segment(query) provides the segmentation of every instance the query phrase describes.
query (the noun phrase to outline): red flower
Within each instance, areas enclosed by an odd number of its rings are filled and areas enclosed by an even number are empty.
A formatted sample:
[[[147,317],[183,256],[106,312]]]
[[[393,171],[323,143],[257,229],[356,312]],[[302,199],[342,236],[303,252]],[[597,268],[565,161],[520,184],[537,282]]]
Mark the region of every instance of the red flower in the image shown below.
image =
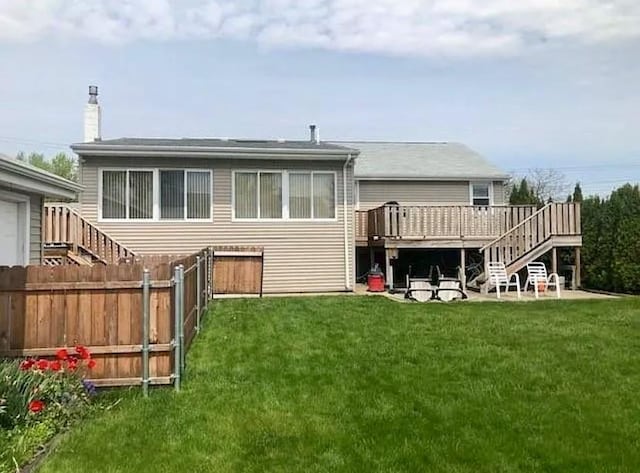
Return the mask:
[[[37,369],[43,371],[45,371],[49,366],[49,361],[45,359],[40,359],[35,362],[35,364]]]
[[[94,359],[90,359],[87,364],[88,369],[93,369],[96,365],[97,364],[95,360]]]
[[[65,348],[58,350],[56,353],[56,357],[57,359],[62,361],[67,359],[69,356],[68,352]]]
[[[45,408],[45,404],[43,401],[39,400],[34,400],[29,403],[28,408],[30,412],[37,413],[41,412]]]
[[[62,367],[61,362],[58,360],[57,360],[50,362],[49,367],[49,369],[52,371],[60,371],[60,370]]]
[[[69,357],[66,361],[67,365],[67,369],[70,371],[74,371],[77,369],[77,365],[78,361],[77,358],[73,357]]]
[[[34,360],[30,359],[25,359],[27,360],[22,361],[20,365],[20,369],[23,371],[26,371],[30,369],[34,366],[35,363]]]
[[[78,354],[81,359],[88,359],[90,358],[90,354],[89,350],[85,347],[81,345],[77,345],[75,348],[76,353]]]

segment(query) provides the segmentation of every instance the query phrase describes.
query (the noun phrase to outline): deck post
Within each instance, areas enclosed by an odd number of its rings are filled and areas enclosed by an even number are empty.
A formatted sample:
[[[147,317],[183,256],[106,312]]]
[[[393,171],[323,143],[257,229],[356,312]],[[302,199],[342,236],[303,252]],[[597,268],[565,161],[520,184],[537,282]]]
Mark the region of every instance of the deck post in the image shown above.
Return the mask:
[[[393,290],[393,268],[391,264],[391,254],[392,250],[388,248],[385,248],[385,274],[389,290]]]
[[[462,290],[466,292],[466,252],[465,248],[461,248],[460,251],[460,266],[461,270],[460,273]]]
[[[557,247],[554,246],[552,249],[552,259],[551,263],[552,267],[552,273],[556,273],[556,275],[558,270],[557,257]]]
[[[580,288],[581,286],[581,248],[576,246],[575,251],[575,273],[574,278],[576,287],[574,289]]]
[[[369,251],[370,269],[374,267],[375,263],[375,251],[373,246],[369,246]]]

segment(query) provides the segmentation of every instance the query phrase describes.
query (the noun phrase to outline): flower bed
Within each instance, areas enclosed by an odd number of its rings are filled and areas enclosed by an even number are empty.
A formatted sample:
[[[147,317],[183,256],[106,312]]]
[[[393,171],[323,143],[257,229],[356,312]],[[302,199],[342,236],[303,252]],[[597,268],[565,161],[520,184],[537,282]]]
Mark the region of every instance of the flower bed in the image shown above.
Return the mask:
[[[16,467],[29,461],[46,442],[86,412],[90,403],[90,398],[95,392],[95,387],[83,378],[96,365],[90,353],[84,346],[77,346],[71,352],[65,349],[59,350],[53,360],[43,358],[0,362],[0,471],[15,471]]]

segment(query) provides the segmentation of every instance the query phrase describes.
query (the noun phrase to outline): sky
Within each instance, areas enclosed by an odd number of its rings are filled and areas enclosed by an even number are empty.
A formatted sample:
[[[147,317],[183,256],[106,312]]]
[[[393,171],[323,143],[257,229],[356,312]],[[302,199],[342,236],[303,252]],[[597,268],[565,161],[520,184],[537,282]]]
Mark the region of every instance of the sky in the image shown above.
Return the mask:
[[[626,182],[640,182],[640,2],[633,0],[307,0],[0,0],[0,153],[69,151],[68,144],[82,140],[82,119],[88,84],[99,85],[103,139],[126,136],[274,138],[306,139],[310,122],[318,125],[322,140],[462,141],[508,172],[520,175],[532,168],[554,168],[565,175],[568,187],[580,180],[586,193],[604,194]]]

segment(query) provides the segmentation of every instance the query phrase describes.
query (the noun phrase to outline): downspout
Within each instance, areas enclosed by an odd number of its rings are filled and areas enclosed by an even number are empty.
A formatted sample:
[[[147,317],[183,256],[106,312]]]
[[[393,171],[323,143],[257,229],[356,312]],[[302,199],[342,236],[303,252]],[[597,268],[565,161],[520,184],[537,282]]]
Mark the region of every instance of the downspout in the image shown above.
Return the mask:
[[[349,252],[350,244],[348,236],[348,210],[347,187],[347,169],[353,160],[351,153],[349,153],[343,167],[343,209],[344,231],[344,249],[345,271],[345,291],[351,291],[352,289],[350,282],[350,273]]]

